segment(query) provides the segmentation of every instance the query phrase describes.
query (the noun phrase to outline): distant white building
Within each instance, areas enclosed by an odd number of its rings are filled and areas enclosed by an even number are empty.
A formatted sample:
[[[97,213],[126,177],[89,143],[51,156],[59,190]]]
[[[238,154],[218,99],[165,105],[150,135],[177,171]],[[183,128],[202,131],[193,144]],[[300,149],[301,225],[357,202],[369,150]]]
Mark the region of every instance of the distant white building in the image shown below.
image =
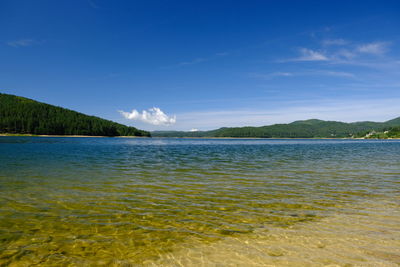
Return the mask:
[[[374,131],[369,132],[371,133],[366,134],[365,138],[366,137],[367,138],[377,133],[375,132],[377,131],[372,130]]]

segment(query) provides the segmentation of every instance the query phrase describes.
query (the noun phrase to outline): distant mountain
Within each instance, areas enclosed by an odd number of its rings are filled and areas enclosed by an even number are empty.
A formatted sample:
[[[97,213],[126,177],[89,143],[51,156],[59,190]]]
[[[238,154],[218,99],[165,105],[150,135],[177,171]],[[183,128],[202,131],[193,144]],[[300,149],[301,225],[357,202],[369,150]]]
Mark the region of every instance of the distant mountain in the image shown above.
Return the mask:
[[[386,122],[385,123],[391,126],[399,126],[400,124],[400,117],[397,117],[397,118],[390,120]]]
[[[369,121],[361,122],[347,123],[335,121],[326,121],[314,119],[297,121],[287,124],[276,124],[268,126],[256,127],[244,127],[222,128],[210,131],[185,132],[179,131],[156,131],[152,132],[152,136],[157,137],[231,137],[254,138],[334,138],[357,137],[363,137],[371,131],[383,131],[400,125],[400,116],[398,118],[384,122],[373,122]]]
[[[93,116],[89,116],[75,111],[35,101],[30,99],[13,95],[5,94],[0,94],[0,133],[26,134],[49,135],[78,135],[101,136],[150,136],[149,132],[143,131],[114,122]]]

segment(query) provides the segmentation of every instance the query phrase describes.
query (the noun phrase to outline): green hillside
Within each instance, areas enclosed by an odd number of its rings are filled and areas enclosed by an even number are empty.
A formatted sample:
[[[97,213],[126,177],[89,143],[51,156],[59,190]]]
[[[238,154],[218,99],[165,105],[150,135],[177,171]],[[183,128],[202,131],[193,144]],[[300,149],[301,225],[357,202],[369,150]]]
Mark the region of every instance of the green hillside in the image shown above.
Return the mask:
[[[390,128],[387,133],[388,138],[400,138],[400,127],[392,127],[394,128]]]
[[[0,94],[0,133],[26,134],[49,135],[78,135],[101,136],[150,136],[150,133],[107,120],[102,119],[94,116],[90,116],[77,112],[63,108],[35,101],[27,98],[6,94]]]
[[[365,137],[371,139],[371,138],[376,139],[381,139],[396,138],[400,138],[400,127],[389,127],[391,128],[386,128],[380,131],[376,131],[370,132],[365,135]]]
[[[358,137],[363,137],[371,131],[383,131],[393,127],[400,126],[400,117],[386,122],[372,122],[368,121],[364,122],[347,123],[334,121],[326,121],[314,119],[308,120],[297,121],[287,124],[277,124],[268,126],[256,127],[245,127],[223,128],[211,131],[187,132],[172,131],[168,132],[153,132],[152,135],[156,137],[226,137],[259,138],[335,138]]]

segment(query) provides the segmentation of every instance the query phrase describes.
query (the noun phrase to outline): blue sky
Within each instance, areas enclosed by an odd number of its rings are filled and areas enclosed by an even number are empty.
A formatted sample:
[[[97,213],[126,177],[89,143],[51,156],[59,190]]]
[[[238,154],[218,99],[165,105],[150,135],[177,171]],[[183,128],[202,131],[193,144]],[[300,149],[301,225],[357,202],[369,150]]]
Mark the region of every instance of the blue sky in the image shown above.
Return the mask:
[[[372,120],[381,121],[400,116],[400,1],[104,1],[100,0],[40,1],[14,1],[0,1],[0,92],[23,96],[149,130],[204,130],[227,126],[259,126],[312,118],[346,121]]]

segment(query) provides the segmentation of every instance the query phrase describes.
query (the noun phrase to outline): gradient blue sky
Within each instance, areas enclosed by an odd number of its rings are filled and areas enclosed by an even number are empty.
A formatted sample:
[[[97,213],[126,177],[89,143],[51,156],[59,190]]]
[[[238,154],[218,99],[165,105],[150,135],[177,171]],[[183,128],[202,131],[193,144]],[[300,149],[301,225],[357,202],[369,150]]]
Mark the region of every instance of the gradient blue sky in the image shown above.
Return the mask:
[[[38,1],[2,0],[0,4],[0,91],[27,97],[149,130],[159,129],[184,130],[197,129],[204,130],[227,126],[263,125],[312,118],[347,121],[373,120],[382,121],[400,116],[400,1],[104,1],[100,0]],[[153,125],[140,120],[128,120],[119,111],[131,112],[135,108],[139,113],[157,106],[169,117],[169,125]],[[176,115],[176,123],[170,120]]]

